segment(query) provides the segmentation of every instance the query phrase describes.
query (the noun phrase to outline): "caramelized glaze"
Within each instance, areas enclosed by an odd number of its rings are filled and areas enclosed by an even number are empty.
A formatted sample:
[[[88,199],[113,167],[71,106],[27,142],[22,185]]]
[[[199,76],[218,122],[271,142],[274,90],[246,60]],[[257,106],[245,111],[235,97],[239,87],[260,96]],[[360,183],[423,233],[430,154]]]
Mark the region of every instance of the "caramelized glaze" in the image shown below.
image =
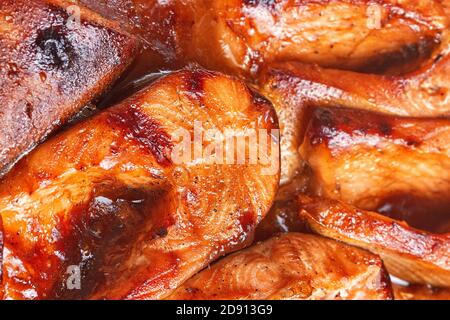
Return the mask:
[[[318,1],[314,0],[302,1],[293,0],[283,1],[254,1],[232,0],[225,1],[193,0],[188,1],[178,0],[161,1],[153,0],[110,0],[104,1],[80,0],[106,16],[124,21],[133,32],[140,35],[147,47],[141,62],[148,67],[166,67],[173,68],[194,61],[208,68],[247,76],[257,73],[262,65],[271,61],[295,60],[330,67],[381,72],[384,68],[406,63],[416,65],[413,61],[423,61],[439,43],[441,33],[449,24],[440,1],[408,1],[384,0],[375,2],[367,0]]]
[[[435,234],[415,229],[405,224],[373,212],[364,211],[339,201],[322,198],[313,198],[302,195],[299,198],[299,215],[309,226],[313,231],[327,237],[334,239],[369,250],[380,255],[390,273],[411,283],[429,284],[439,287],[450,287],[450,234]]]
[[[287,99],[295,103],[289,107],[302,110],[307,106],[341,106],[401,116],[426,117],[441,117],[450,115],[450,95],[448,79],[450,64],[450,36],[447,30],[442,35],[441,44],[429,60],[416,70],[402,75],[383,75],[367,74],[334,69],[327,69],[314,65],[301,63],[297,61],[276,63],[267,66],[261,74],[259,82],[269,94],[281,96],[292,95]]]
[[[71,127],[49,140],[19,162],[0,182],[0,214],[3,219],[4,235],[3,286],[5,299],[153,299],[166,297],[178,286],[218,257],[252,243],[255,228],[270,208],[278,183],[278,170],[272,175],[262,175],[263,163],[236,165],[207,163],[201,158],[181,164],[174,162],[173,153],[177,144],[175,134],[181,127],[192,135],[195,121],[202,121],[205,130],[216,127],[221,130],[228,127],[236,130],[245,128],[266,129],[267,139],[277,127],[277,121],[272,105],[238,80],[215,73],[196,69],[181,71],[164,77],[123,102]],[[69,290],[67,268],[74,265],[81,269],[81,290]]]
[[[422,119],[393,117],[362,111],[339,108],[322,108],[314,111],[307,129],[300,154],[312,169],[312,193],[345,202],[367,210],[375,210],[407,222],[415,227],[436,232],[449,232],[443,228],[450,220],[450,202],[448,196],[450,189],[450,178],[447,174],[450,170],[450,121],[445,119]]]

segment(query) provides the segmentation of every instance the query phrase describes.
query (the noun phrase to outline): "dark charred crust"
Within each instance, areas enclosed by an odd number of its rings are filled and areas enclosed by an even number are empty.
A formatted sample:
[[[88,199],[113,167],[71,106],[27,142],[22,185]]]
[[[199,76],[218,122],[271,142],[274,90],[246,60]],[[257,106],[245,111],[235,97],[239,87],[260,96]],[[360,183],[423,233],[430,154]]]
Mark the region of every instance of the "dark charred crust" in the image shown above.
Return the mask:
[[[344,147],[354,144],[360,144],[371,141],[373,144],[376,140],[386,140],[396,144],[400,144],[412,148],[420,147],[422,143],[419,134],[413,130],[409,130],[403,125],[410,123],[412,128],[427,124],[425,119],[404,118],[384,115],[366,111],[349,109],[337,106],[333,108],[319,108],[314,111],[310,120],[306,134],[306,136],[312,146],[325,144],[329,147],[337,148]]]
[[[362,66],[358,69],[367,73],[384,74],[388,71],[395,74],[398,68],[398,73],[404,73],[412,71],[418,68],[423,61],[431,57],[433,51],[438,47],[439,42],[436,36],[426,36],[418,42],[406,45],[399,50],[382,54],[370,60],[366,65]],[[404,64],[406,60],[408,63]]]
[[[96,187],[93,191],[89,201],[82,205],[75,207],[69,215],[70,219],[61,223],[58,229],[60,236],[65,241],[59,241],[59,251],[65,255],[66,259],[64,265],[78,265],[82,273],[82,283],[81,290],[68,290],[65,286],[67,276],[66,271],[62,266],[58,278],[62,280],[57,283],[53,291],[54,297],[60,299],[82,299],[94,294],[97,287],[106,283],[114,283],[115,278],[121,277],[116,270],[118,264],[127,259],[135,242],[143,232],[148,233],[147,237],[154,239],[167,236],[169,227],[174,224],[174,218],[170,216],[154,216],[156,222],[149,231],[144,228],[158,200],[166,195],[164,190],[150,192],[145,190],[131,189],[112,181]]]
[[[139,107],[133,106],[121,108],[108,113],[107,123],[114,128],[122,131],[125,138],[133,141],[141,146],[143,150],[145,150],[154,156],[155,159],[160,165],[167,166],[171,165],[171,152],[173,145],[170,136],[159,123],[140,110]]]
[[[407,193],[403,193],[395,192],[387,195],[380,199],[377,206],[374,211],[375,211],[398,221],[406,221],[411,226],[418,229],[436,233],[450,232],[450,230],[440,229],[450,221],[450,199],[444,198],[438,199]],[[432,215],[428,214],[433,211]]]
[[[389,123],[385,122],[380,122],[379,125],[379,129],[380,133],[384,135],[385,136],[390,136],[392,133],[392,127]]]
[[[40,70],[49,71],[59,69],[63,70],[68,69],[74,58],[74,49],[67,36],[67,31],[64,26],[59,25],[57,26],[51,26],[45,29],[39,30],[36,38],[37,58],[36,62]]]
[[[405,142],[408,147],[419,147],[421,144],[422,143],[415,138],[409,137],[411,138],[407,138],[406,137]]]
[[[155,230],[153,238],[163,238],[167,236],[168,234],[168,229],[164,227],[160,228],[156,230]]]

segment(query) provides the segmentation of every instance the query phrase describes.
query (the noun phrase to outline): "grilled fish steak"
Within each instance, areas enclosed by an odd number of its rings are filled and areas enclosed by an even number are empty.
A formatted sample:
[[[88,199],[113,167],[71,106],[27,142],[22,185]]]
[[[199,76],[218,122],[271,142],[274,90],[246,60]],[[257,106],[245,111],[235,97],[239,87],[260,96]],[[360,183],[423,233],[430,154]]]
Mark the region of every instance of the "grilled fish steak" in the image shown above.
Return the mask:
[[[5,299],[61,299],[78,298],[101,299],[154,299],[166,297],[178,286],[220,256],[252,243],[255,226],[269,210],[277,188],[279,163],[272,175],[264,174],[265,163],[252,164],[247,161],[239,165],[207,161],[204,155],[177,161],[180,143],[194,135],[196,121],[202,121],[203,130],[246,129],[254,127],[265,134],[259,138],[274,140],[271,131],[279,126],[271,104],[241,82],[226,76],[197,69],[190,69],[167,75],[139,93],[85,121],[77,124],[47,141],[19,162],[0,183],[0,214],[3,219],[4,235],[3,287]],[[81,290],[69,290],[66,282],[72,279],[66,270],[75,265],[81,273]],[[191,136],[179,136],[180,129]],[[277,155],[279,147],[276,143],[273,152]]]
[[[440,1],[396,0],[383,0],[379,1],[359,0],[320,1],[310,0],[305,1],[291,0],[286,1],[200,0],[172,0],[163,2],[154,0],[111,0],[103,1],[81,0],[87,5],[107,16],[121,18],[144,39],[150,52],[159,57],[162,64],[171,67],[191,61],[195,61],[209,68],[248,76],[256,73],[262,64],[272,61],[293,60],[310,63],[317,63],[323,66],[348,69],[379,71],[384,67],[427,58],[438,43],[442,32],[449,24]]]
[[[93,12],[82,7],[71,8],[72,2],[53,0],[5,0],[0,3],[0,120],[0,172],[4,172],[22,155],[75,114],[90,101],[104,91],[125,69],[131,62],[137,51],[138,45],[136,38],[124,32],[116,25]]]
[[[321,235],[369,250],[380,255],[390,273],[412,283],[429,284],[439,287],[450,287],[450,234],[434,234],[415,229],[405,224],[373,212],[364,211],[335,200],[316,198],[300,195],[299,200],[299,206],[300,218],[305,220],[313,231]]]
[[[395,218],[408,221],[411,226],[436,232],[450,232],[442,229],[450,220],[450,201],[448,197],[450,188],[450,121],[445,119],[422,119],[387,116],[363,111],[340,108],[320,108],[314,111],[308,126],[300,153],[312,170],[311,190],[313,194],[343,201],[363,209],[374,210],[388,214]]]
[[[319,107],[328,107],[339,108],[344,107],[364,110],[393,115],[417,117],[441,117],[450,115],[450,86],[448,79],[450,64],[450,35],[446,30],[442,36],[442,43],[432,58],[418,70],[401,76],[395,76],[367,74],[341,70],[325,69],[316,65],[306,64],[298,62],[287,62],[273,63],[265,66],[259,75],[257,83],[261,92],[273,102],[280,119],[282,168],[281,179],[282,187],[296,182],[297,177],[302,174],[305,166],[304,160],[298,153],[309,118],[309,110]],[[303,186],[294,186],[289,189],[301,189]]]
[[[203,299],[299,299],[303,300],[336,299],[362,299],[366,300],[375,299],[384,300],[392,298],[392,291],[388,276],[379,257],[368,252],[317,236],[297,233],[287,233],[255,245],[250,248],[226,257],[193,277],[177,289],[169,298],[182,300]]]
[[[263,70],[260,81],[265,90],[275,96],[282,97],[290,93],[291,108],[304,109],[305,105],[314,106],[342,106],[402,116],[423,117],[438,117],[450,115],[450,85],[448,79],[448,75],[450,71],[450,36],[447,29],[442,35],[441,44],[429,60],[416,70],[402,75],[383,75],[367,74],[349,71],[323,68],[316,65],[312,65],[296,62],[274,63]]]

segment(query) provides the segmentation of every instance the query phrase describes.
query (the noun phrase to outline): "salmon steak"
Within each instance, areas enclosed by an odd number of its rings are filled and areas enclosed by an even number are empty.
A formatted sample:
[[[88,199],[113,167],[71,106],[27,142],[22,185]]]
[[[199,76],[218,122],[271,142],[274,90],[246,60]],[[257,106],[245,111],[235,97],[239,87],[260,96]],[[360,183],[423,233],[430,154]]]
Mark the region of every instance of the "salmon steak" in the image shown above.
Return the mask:
[[[418,230],[407,225],[373,212],[364,211],[335,200],[313,198],[302,195],[299,198],[299,213],[301,218],[306,220],[312,230],[324,236],[369,250],[381,256],[389,272],[400,278],[412,283],[429,284],[439,287],[450,287],[450,234],[435,234]]]
[[[399,65],[417,65],[424,61],[439,44],[443,32],[448,26],[448,18],[440,1],[396,0],[383,0],[379,1],[363,0],[353,1],[349,0],[327,1],[305,0],[270,1],[254,0],[171,0],[167,1],[149,0],[109,0],[103,1],[81,0],[82,3],[108,17],[113,17],[124,22],[128,27],[145,40],[148,56],[152,57],[153,63],[171,67],[194,61],[208,68],[248,76],[255,75],[264,64],[271,61],[296,60],[307,63],[316,63],[322,66],[342,69],[378,72],[391,69]]]
[[[450,121],[443,119],[425,119],[393,117],[362,111],[341,108],[339,109],[316,109],[310,119],[300,151],[302,157],[311,169],[310,190],[312,194],[343,201],[363,209],[379,211],[401,220],[405,220],[413,226],[439,232],[447,232],[444,222],[450,222],[449,202],[450,178],[447,174],[450,168]]]
[[[380,258],[365,251],[333,241],[316,236],[297,233],[286,233],[255,245],[250,248],[228,256],[196,275],[181,286],[167,298],[185,300],[196,299],[250,299],[254,300],[269,299],[310,299],[314,300],[325,299],[341,299],[388,300],[392,298],[392,293],[389,279]]]
[[[204,130],[216,127],[220,131],[228,126],[232,129],[255,126],[255,130],[265,133],[259,139],[273,140],[272,132],[278,125],[272,104],[240,82],[229,77],[202,70],[185,70],[166,76],[118,105],[70,128],[44,143],[23,159],[1,181],[0,206],[4,235],[3,264],[3,299],[64,299],[75,298],[104,299],[153,299],[166,297],[179,285],[218,257],[249,245],[252,241],[255,227],[269,209],[278,185],[278,162],[274,174],[264,174],[265,163],[222,164],[203,157],[178,161],[176,152],[179,127],[189,135],[194,134],[194,123],[205,118]],[[69,290],[67,286],[69,266],[77,266],[81,274],[81,290]],[[278,145],[276,140],[271,151],[278,157]]]
[[[450,0],[0,0],[0,300],[165,300],[162,306],[177,301],[176,315],[274,315],[279,310],[274,302],[250,302],[264,300],[450,300]],[[218,303],[216,309],[193,300],[240,300],[239,305]]]

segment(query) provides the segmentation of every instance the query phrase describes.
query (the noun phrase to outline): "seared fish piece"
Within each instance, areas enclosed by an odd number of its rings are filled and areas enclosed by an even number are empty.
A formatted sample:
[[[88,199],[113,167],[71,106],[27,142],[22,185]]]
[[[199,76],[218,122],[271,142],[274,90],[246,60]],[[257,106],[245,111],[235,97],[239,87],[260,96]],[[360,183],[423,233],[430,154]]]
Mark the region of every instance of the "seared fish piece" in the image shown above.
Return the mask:
[[[146,0],[110,0],[101,2],[90,0],[81,1],[108,16],[124,16],[134,30],[141,35],[151,52],[156,52],[169,67],[175,63],[197,62],[209,68],[246,75],[255,74],[263,62],[293,60],[330,67],[373,71],[389,65],[396,65],[402,62],[427,57],[438,43],[442,32],[449,24],[440,1],[399,0],[361,1],[341,0],[337,1],[293,0],[284,1],[202,0],[172,0],[168,1]]]
[[[220,256],[252,243],[254,230],[271,206],[279,180],[278,144],[273,132],[278,126],[275,113],[270,103],[239,81],[219,74],[196,69],[181,71],[164,77],[127,100],[75,125],[44,143],[17,164],[0,183],[0,211],[4,226],[4,299],[67,299],[78,298],[101,299],[163,299],[182,283]],[[194,136],[212,130],[247,130],[252,128],[260,132],[258,145],[268,144],[266,152],[259,152],[261,158],[274,152],[275,171],[266,171],[270,162],[251,163],[246,156],[240,164],[229,162],[221,164],[218,149],[210,150],[221,139]],[[231,156],[239,156],[239,150],[248,155],[248,144],[245,149],[234,149]],[[77,286],[76,274],[80,290],[68,290]]]
[[[316,195],[343,201],[364,209],[385,212],[416,227],[439,232],[450,232],[441,228],[450,220],[450,120],[442,119],[422,119],[393,117],[363,111],[340,108],[319,108],[313,112],[300,153],[312,170],[311,192]]]
[[[450,36],[448,32],[444,32],[441,45],[432,58],[416,71],[400,76],[377,75],[330,69],[325,69],[318,66],[296,62],[275,63],[267,65],[258,76],[258,85],[261,92],[273,102],[280,119],[281,135],[281,153],[282,163],[281,186],[292,184],[297,177],[302,174],[305,164],[298,151],[303,140],[303,136],[308,119],[308,110],[317,107],[346,107],[395,115],[421,117],[431,116],[436,117],[450,115],[450,86],[448,74],[450,74]]]
[[[132,61],[138,46],[136,38],[120,30],[118,26],[89,10],[79,6],[74,7],[72,2],[55,0],[3,0],[0,4],[0,123],[0,173],[4,173],[18,158],[60,126],[101,93],[117,78]]]
[[[296,62],[274,63],[264,68],[258,78],[258,85],[261,92],[273,102],[280,120],[281,138],[281,158],[282,164],[281,185],[299,189],[295,184],[298,176],[303,174],[305,163],[298,151],[304,139],[304,134],[309,118],[308,110],[318,107],[331,107],[335,108],[346,107],[402,116],[414,116],[421,117],[450,115],[450,85],[447,78],[450,73],[450,45],[442,44],[442,50],[429,63],[417,71],[401,76],[385,76],[330,69],[324,69],[318,66],[305,64]],[[448,44],[448,38],[444,42]]]
[[[315,65],[309,65],[297,62],[277,63],[271,65],[262,72],[260,84],[265,90],[275,96],[283,97],[287,94],[292,95],[285,109],[304,109],[305,105],[336,106],[344,106],[378,112],[403,116],[426,117],[450,116],[450,85],[448,76],[450,72],[450,31],[445,31],[442,36],[441,44],[429,61],[416,70],[402,75],[382,75],[368,74],[332,69],[325,69]]]
[[[387,274],[379,257],[368,252],[317,236],[297,233],[287,233],[257,244],[250,248],[226,257],[193,277],[177,289],[169,298],[185,300],[198,299],[294,299],[309,300],[330,299],[337,300],[366,299],[383,300],[392,298],[391,285]]]
[[[390,273],[411,283],[429,284],[440,287],[450,287],[450,234],[433,234],[415,229],[403,223],[373,212],[363,211],[339,201],[321,198],[312,198],[301,195],[299,199],[299,206],[300,218],[305,220],[313,231],[321,235],[369,250],[380,255]]]

